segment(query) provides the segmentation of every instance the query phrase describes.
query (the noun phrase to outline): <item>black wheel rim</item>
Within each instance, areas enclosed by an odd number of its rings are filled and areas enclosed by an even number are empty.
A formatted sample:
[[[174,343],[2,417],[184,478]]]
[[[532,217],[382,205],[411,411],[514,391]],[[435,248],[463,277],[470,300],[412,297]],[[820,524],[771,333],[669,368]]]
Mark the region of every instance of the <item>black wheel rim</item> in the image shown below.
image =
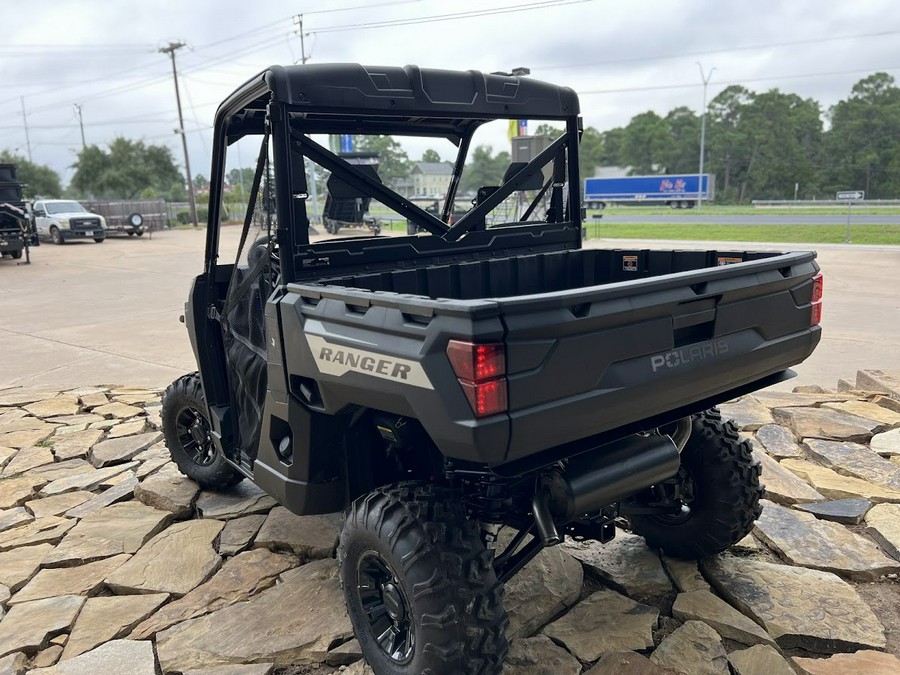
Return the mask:
[[[211,438],[209,425],[205,417],[196,408],[186,407],[178,412],[176,419],[176,430],[180,444],[186,455],[196,464],[202,466],[207,466],[215,460],[216,450]]]
[[[397,664],[404,664],[411,659],[415,644],[415,633],[409,603],[399,581],[386,561],[374,551],[368,551],[361,556],[357,568],[357,578],[356,593],[363,612],[367,627],[376,643],[385,655]]]

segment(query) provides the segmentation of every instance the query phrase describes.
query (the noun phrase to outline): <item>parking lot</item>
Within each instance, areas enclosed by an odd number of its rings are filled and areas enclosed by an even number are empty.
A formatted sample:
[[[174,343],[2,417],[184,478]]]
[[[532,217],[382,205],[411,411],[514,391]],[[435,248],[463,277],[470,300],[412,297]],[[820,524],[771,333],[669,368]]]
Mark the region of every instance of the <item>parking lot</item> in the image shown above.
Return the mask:
[[[182,373],[196,368],[185,328],[179,321],[192,279],[201,269],[206,230],[168,230],[147,238],[111,238],[102,244],[76,242],[60,246],[45,244],[33,250],[32,266],[17,266],[9,258],[0,262],[0,364],[0,385],[47,385],[67,387],[101,384],[163,386]],[[852,379],[858,369],[900,370],[900,350],[895,349],[900,328],[900,295],[896,290],[896,270],[900,269],[900,247],[878,247],[819,245],[819,261],[825,275],[824,338],[814,356],[796,368],[800,377],[781,387],[803,384],[834,385],[838,378]],[[728,248],[727,244],[686,244],[682,242],[625,242],[621,240],[594,240],[586,244],[594,247],[689,248],[693,247]],[[223,228],[223,260],[228,260],[237,246],[239,227]],[[805,248],[771,245],[766,248]]]

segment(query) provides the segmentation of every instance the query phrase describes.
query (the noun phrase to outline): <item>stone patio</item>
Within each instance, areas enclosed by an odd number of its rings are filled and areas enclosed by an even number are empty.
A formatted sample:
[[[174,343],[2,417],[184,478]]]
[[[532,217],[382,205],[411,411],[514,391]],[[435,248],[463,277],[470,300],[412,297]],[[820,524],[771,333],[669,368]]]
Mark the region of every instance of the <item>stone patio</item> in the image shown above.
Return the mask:
[[[159,429],[160,390],[98,385],[65,391],[0,388],[0,675],[32,673],[149,673],[235,674],[368,673],[346,616],[333,557],[339,516],[296,517],[246,481],[222,495],[201,490],[170,463]],[[601,675],[605,673],[900,673],[900,395],[896,380],[877,371],[861,371],[855,383],[841,382],[840,391],[808,386],[796,393],[761,393],[719,406],[724,417],[733,417],[763,466],[763,482],[769,483],[764,512],[751,535],[724,554],[697,563],[673,560],[647,548],[639,537],[622,531],[610,545],[571,542],[543,552],[507,586],[511,644],[504,675]]]

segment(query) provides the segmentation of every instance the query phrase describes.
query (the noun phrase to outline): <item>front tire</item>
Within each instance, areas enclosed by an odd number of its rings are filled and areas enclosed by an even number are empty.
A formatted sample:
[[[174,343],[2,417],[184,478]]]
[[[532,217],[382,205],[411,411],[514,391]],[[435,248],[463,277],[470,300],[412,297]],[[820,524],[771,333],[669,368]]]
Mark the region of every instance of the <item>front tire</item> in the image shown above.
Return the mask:
[[[694,559],[706,557],[723,551],[749,534],[761,512],[759,501],[764,489],[760,483],[761,467],[753,458],[750,443],[740,438],[733,421],[723,421],[717,409],[711,409],[693,417],[691,435],[681,454],[681,477],[688,496],[681,513],[669,515],[631,515],[630,521],[633,531],[643,536],[650,548],[658,548],[675,558]]]
[[[105,240],[105,238],[94,238],[95,243],[103,243]]]
[[[50,238],[52,243],[56,245],[61,245],[65,243],[65,241],[57,227],[54,226],[50,228]]]
[[[22,250],[15,250],[17,251],[13,251],[9,252],[10,257],[15,260],[23,258],[22,257]]]
[[[162,422],[165,441],[173,460],[181,472],[204,488],[219,489],[230,487],[241,481],[244,476],[226,461],[225,457],[217,450],[210,437],[210,430],[204,394],[198,373],[194,372],[176,379],[166,390],[162,399]]]
[[[500,673],[508,647],[505,632],[509,622],[502,605],[503,586],[498,583],[492,565],[492,556],[481,541],[479,524],[467,518],[462,503],[446,489],[432,484],[406,483],[377,489],[355,501],[346,514],[338,550],[340,574],[349,616],[366,660],[377,675],[411,675],[457,673],[492,675]]]

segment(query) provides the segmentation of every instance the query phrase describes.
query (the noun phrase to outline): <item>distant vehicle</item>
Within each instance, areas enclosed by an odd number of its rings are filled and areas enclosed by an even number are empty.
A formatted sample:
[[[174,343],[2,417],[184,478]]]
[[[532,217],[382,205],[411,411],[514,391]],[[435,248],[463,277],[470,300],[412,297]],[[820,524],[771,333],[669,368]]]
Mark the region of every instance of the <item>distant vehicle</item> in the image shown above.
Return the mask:
[[[590,209],[602,209],[611,204],[637,204],[662,203],[673,208],[692,208],[696,205],[699,191],[701,201],[711,201],[714,196],[714,175],[704,174],[701,188],[698,174],[673,175],[630,176],[610,178],[589,178],[585,180],[584,201],[586,207]]]
[[[16,180],[16,168],[14,164],[2,163],[0,167],[0,259],[7,256],[15,260],[21,259],[24,253],[30,263],[29,247],[37,245],[37,239],[35,234],[33,221],[26,202],[23,196],[23,184]]]
[[[102,243],[106,237],[106,224],[104,218],[87,210],[79,202],[72,200],[54,200],[49,199],[35,201],[33,211],[38,235],[49,237],[54,244],[60,245],[71,239],[84,239],[91,238],[98,243]]]
[[[381,233],[381,219],[368,213],[371,197],[359,197],[351,185],[332,174],[326,184],[327,191],[323,219],[326,231],[334,236],[343,228],[368,228],[375,236]],[[357,167],[359,171],[370,178],[382,182],[378,174],[378,154],[365,152],[343,152],[338,156],[347,162]]]

